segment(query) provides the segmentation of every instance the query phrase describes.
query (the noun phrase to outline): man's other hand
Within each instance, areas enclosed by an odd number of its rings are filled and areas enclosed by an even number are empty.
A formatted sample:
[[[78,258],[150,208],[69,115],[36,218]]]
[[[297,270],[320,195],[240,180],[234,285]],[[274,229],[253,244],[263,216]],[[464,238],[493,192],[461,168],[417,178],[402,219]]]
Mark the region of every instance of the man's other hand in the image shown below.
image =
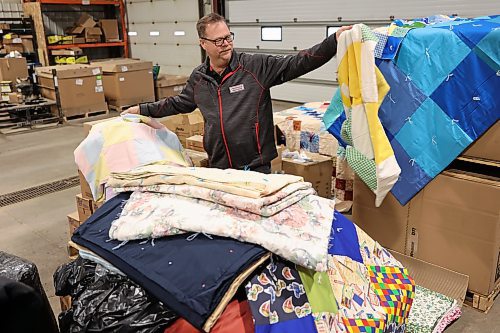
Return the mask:
[[[134,106],[133,106],[123,111],[120,115],[131,114],[140,114],[140,109],[138,105]]]
[[[348,30],[352,29],[352,25],[348,25],[350,26],[343,26],[338,30],[336,32],[336,40],[338,41],[339,38],[342,32]]]

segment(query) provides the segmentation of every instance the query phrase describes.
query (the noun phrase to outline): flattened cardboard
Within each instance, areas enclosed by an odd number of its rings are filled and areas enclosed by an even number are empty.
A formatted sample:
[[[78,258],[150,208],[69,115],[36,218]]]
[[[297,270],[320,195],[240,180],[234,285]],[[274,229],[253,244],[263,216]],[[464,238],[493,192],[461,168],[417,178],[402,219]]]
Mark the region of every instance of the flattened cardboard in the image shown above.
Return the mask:
[[[465,299],[469,277],[463,274],[411,257],[395,251],[390,251],[393,256],[407,269],[409,274],[414,280],[416,284],[457,300],[458,303],[461,307]]]
[[[98,22],[101,28],[104,35],[106,41],[111,42],[120,40],[118,26],[118,21],[115,19],[102,19]]]
[[[76,23],[76,26],[82,26],[80,27],[90,28],[96,26],[97,23],[95,22],[93,17],[90,15],[84,12],[83,12],[79,18]]]
[[[331,191],[333,166],[331,157],[321,155],[312,153],[308,153],[307,156],[311,158],[314,162],[307,162],[303,163],[287,158],[282,158],[282,165],[283,171],[287,174],[302,176],[306,182],[311,182],[318,195],[322,197],[329,198],[331,197]]]
[[[495,161],[500,161],[500,121],[498,121],[491,127],[486,131],[483,135],[464,151],[461,155],[465,156]]]

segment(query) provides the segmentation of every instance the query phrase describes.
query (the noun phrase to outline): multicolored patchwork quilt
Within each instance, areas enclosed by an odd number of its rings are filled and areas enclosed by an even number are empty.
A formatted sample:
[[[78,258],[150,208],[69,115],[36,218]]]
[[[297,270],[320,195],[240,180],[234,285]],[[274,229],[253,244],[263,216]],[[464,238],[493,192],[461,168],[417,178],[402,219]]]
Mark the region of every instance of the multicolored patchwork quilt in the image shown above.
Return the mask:
[[[457,156],[500,118],[500,100],[497,96],[500,86],[500,16],[488,16],[472,19],[455,19],[432,24],[421,24],[422,27],[409,30],[400,44],[397,54],[392,60],[377,59],[376,63],[390,88],[379,109],[378,116],[392,147],[401,172],[391,191],[401,204],[405,204],[429,182],[453,161]],[[339,101],[334,99],[332,105],[323,118],[328,129],[336,138],[341,138],[341,129],[346,117],[343,113],[331,113],[339,108],[334,105]],[[345,142],[339,140],[340,144],[346,146]]]
[[[415,284],[404,267],[387,251],[351,222],[340,214],[335,212],[329,251],[329,269],[325,272],[316,272],[296,265],[277,257],[266,266],[257,271],[245,287],[255,321],[255,332],[292,333],[316,332],[320,333],[343,332],[404,333],[415,293]]]

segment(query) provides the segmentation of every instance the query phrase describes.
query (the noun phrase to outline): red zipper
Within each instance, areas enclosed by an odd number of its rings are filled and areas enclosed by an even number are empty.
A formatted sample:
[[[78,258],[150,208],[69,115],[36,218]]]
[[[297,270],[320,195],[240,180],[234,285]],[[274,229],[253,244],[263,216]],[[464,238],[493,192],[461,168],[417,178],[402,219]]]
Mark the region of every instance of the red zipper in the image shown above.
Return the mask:
[[[222,107],[222,103],[220,87],[219,85],[218,92],[219,109],[220,123],[221,129],[224,143],[227,155],[228,155],[229,163],[229,164],[232,169],[232,161],[228,146],[225,134],[223,122]]]
[[[217,91],[218,91],[219,110],[220,122],[221,130],[225,147],[227,155],[229,160],[229,164],[231,168],[233,167],[232,163],[232,159],[229,150],[226,137],[225,134],[223,122],[223,118],[222,111],[223,113],[222,105],[221,90],[221,86],[224,82],[225,80],[231,76],[237,71],[238,71],[241,66],[240,64],[235,70],[225,75],[223,79],[222,79]]]
[[[259,137],[259,123],[257,123],[259,122],[255,123],[255,132],[257,141],[258,151],[260,155],[261,153],[261,147]]]

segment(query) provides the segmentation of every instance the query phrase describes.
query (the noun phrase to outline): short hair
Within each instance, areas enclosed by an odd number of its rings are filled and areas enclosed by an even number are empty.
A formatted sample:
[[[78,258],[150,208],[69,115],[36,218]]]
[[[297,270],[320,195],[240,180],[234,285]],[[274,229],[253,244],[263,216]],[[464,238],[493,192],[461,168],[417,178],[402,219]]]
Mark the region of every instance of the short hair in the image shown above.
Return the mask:
[[[205,33],[206,27],[209,23],[210,24],[218,22],[223,22],[227,24],[227,23],[224,17],[216,13],[211,13],[199,19],[196,25],[197,30],[199,38],[200,37],[205,37]]]

